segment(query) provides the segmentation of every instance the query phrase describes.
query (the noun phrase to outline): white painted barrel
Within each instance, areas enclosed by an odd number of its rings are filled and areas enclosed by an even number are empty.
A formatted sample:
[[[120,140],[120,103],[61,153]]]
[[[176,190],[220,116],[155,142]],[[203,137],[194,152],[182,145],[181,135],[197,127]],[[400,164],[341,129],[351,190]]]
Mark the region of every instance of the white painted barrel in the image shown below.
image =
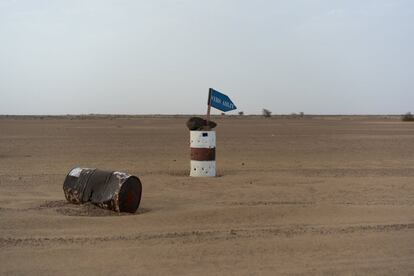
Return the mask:
[[[211,130],[212,131],[190,131],[190,137],[191,159],[191,165],[190,176],[195,177],[212,177],[216,176],[216,162],[215,158],[216,142],[216,135],[215,131]]]

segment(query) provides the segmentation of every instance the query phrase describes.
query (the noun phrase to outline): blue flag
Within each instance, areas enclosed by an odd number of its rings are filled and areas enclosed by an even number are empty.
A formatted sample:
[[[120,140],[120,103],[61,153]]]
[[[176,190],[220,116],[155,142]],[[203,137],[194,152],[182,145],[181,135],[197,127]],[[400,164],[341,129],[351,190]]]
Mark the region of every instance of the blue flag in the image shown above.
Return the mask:
[[[209,98],[208,102],[211,106],[224,112],[237,109],[237,108],[233,102],[231,101],[229,97],[211,88],[210,89]]]

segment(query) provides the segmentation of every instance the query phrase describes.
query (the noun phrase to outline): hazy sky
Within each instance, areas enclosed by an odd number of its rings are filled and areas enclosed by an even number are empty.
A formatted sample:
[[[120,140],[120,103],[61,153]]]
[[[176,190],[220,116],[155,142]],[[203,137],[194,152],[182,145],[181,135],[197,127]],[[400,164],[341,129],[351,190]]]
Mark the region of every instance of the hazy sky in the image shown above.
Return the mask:
[[[90,113],[155,114],[205,113],[208,88],[212,87],[229,95],[238,107],[240,111],[247,113],[260,113],[262,108],[270,109],[274,114],[297,112],[328,114],[382,114],[414,112],[414,1],[384,0],[290,0],[280,1],[249,0],[145,0],[121,0],[117,1],[93,0],[42,1],[38,0],[0,0],[0,114],[86,114]]]

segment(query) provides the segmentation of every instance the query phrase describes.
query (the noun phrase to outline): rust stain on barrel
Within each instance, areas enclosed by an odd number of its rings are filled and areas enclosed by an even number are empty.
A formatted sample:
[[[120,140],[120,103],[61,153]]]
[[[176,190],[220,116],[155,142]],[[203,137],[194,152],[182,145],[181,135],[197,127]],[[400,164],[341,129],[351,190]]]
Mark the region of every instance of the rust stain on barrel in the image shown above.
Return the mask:
[[[191,160],[198,161],[214,161],[215,159],[215,148],[191,148]]]

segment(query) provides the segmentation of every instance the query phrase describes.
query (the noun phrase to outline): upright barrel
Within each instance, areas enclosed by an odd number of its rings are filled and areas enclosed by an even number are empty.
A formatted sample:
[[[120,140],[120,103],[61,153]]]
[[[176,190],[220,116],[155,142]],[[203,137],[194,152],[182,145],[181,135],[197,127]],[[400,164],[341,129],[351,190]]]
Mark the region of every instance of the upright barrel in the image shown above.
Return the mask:
[[[209,131],[190,131],[190,139],[191,159],[191,163],[190,176],[195,177],[212,177],[216,176],[216,160],[215,156],[216,148],[216,133],[213,129]]]
[[[112,210],[118,212],[125,212],[134,213],[138,208],[140,203],[142,191],[142,185],[138,177],[123,172],[113,171],[105,171],[97,169],[85,168],[80,168],[78,167],[71,170],[66,177],[63,186],[64,193],[67,200],[73,203],[80,204],[90,202],[102,208]]]

